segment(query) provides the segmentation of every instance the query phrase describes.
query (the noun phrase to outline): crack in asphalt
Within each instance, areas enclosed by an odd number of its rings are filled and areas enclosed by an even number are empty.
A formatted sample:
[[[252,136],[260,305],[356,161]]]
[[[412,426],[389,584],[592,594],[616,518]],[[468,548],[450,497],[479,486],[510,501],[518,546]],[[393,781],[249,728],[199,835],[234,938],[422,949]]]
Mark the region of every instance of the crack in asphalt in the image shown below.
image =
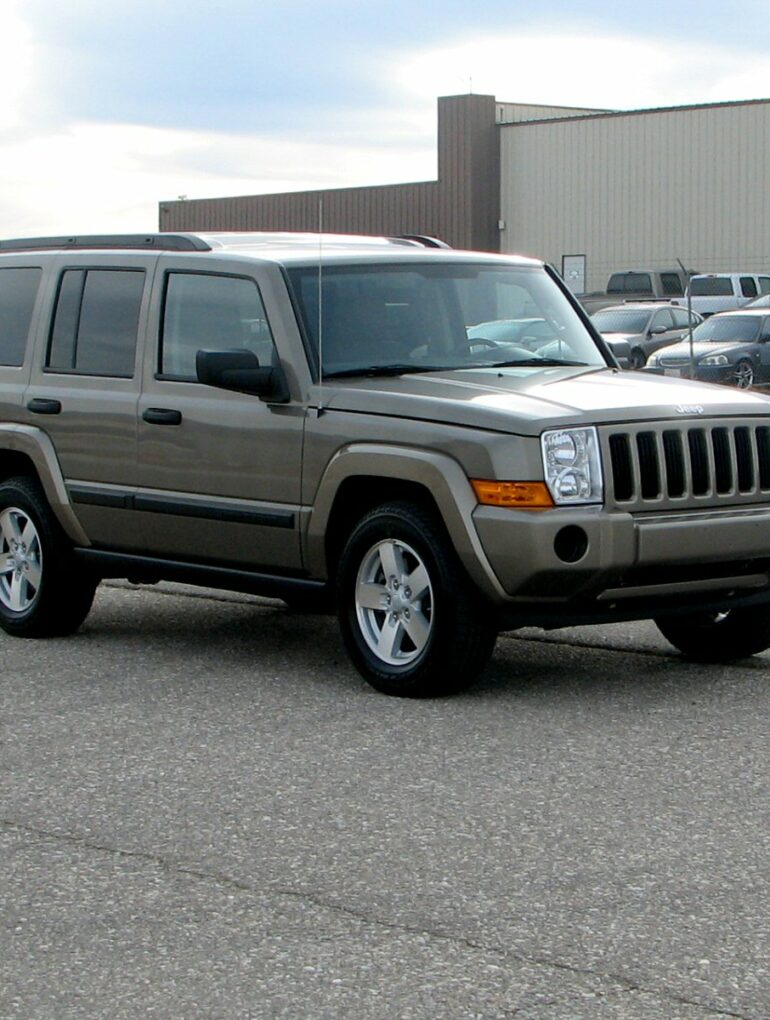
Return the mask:
[[[680,995],[672,991],[664,991],[636,983],[619,974],[581,967],[542,956],[529,956],[458,934],[411,925],[376,917],[313,893],[275,884],[261,888],[226,874],[183,865],[148,851],[133,851],[91,841],[79,836],[53,832],[8,819],[0,819],[0,827],[8,832],[22,833],[37,839],[107,854],[124,859],[132,859],[151,864],[166,872],[188,876],[203,882],[209,882],[252,895],[264,895],[291,898],[347,917],[361,924],[428,938],[492,954],[521,964],[552,968],[557,971],[614,983],[627,993],[639,993],[653,995],[662,1000],[706,1010],[716,1016],[733,1018],[737,1020],[755,1020],[748,1014],[740,1013]]]

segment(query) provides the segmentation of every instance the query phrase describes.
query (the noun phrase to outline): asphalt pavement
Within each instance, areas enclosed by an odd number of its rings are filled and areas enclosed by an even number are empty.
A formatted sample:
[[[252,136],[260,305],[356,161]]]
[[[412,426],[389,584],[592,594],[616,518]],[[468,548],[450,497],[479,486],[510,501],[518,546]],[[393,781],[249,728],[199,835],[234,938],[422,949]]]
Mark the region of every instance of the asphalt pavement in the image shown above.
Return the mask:
[[[489,669],[473,689],[449,700],[415,701],[385,698],[365,685],[347,662],[332,618],[290,615],[279,603],[164,586],[153,589],[111,584],[100,589],[93,612],[78,636],[39,642],[0,637],[0,1013],[3,1020],[350,1018],[357,1020],[688,1020],[770,1018],[770,652],[729,667],[696,666],[681,659],[649,623],[502,636]]]

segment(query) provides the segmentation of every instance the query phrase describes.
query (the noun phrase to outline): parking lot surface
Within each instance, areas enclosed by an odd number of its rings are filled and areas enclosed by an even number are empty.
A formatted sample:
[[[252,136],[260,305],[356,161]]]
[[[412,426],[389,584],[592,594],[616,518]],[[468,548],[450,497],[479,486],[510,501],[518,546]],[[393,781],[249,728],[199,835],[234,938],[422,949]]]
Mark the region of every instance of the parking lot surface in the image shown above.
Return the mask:
[[[113,584],[100,588],[94,610],[79,635],[65,640],[29,641],[0,637],[0,853],[0,1016],[7,1018],[369,1018],[657,1020],[770,1017],[770,653],[727,668],[689,665],[647,624],[504,635],[479,685],[457,698],[429,701],[391,700],[370,690],[348,665],[331,618],[290,615],[279,603],[164,586],[155,589]]]

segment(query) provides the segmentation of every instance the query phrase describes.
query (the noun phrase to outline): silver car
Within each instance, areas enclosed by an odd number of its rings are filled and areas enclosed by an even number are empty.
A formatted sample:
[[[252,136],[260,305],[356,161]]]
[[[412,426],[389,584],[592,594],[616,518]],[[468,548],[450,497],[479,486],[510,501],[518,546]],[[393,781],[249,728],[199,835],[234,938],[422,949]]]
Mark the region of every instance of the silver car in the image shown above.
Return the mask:
[[[691,320],[693,328],[702,321],[702,317],[693,311],[688,318],[688,309],[668,303],[639,302],[612,306],[600,310],[591,316],[592,322],[612,351],[621,366],[636,369],[642,368],[651,354],[663,347],[677,342],[687,335]]]

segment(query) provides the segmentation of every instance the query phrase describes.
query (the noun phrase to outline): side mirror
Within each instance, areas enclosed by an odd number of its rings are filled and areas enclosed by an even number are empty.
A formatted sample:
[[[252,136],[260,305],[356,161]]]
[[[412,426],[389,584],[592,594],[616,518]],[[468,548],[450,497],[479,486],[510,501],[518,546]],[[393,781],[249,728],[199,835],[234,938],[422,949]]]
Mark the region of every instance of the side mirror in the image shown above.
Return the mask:
[[[223,389],[255,395],[266,402],[288,403],[290,396],[285,375],[282,369],[277,367],[262,367],[254,352],[241,348],[223,350],[198,350],[196,357],[196,371],[198,382]]]
[[[650,336],[659,335],[665,333],[667,330],[665,326],[658,326],[650,329],[649,334]]]

